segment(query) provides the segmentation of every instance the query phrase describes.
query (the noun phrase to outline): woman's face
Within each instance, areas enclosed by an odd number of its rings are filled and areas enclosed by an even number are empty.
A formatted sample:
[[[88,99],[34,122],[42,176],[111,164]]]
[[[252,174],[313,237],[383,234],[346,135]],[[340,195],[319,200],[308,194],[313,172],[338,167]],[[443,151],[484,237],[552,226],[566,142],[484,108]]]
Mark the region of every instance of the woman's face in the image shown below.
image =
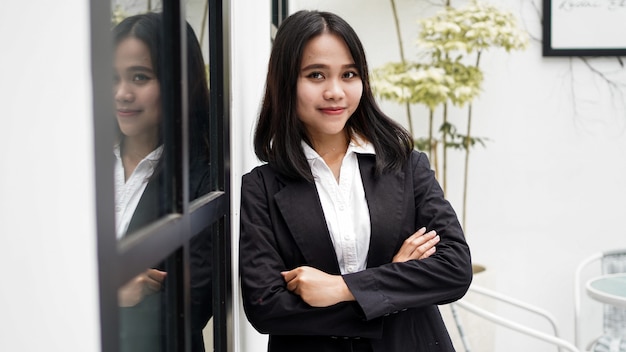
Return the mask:
[[[154,70],[149,49],[143,41],[133,37],[128,37],[118,44],[115,52],[114,65],[115,76],[114,87],[114,95],[117,119],[121,132],[128,138],[137,137],[152,141],[158,139],[159,124],[162,112],[160,97],[160,85]]]
[[[304,47],[299,77],[297,83],[297,99],[296,106],[298,117],[305,126],[310,137],[315,139],[338,135],[343,132],[347,121],[358,107],[363,91],[363,85],[354,61],[346,44],[340,37],[329,33],[324,33],[321,35],[313,38]]]

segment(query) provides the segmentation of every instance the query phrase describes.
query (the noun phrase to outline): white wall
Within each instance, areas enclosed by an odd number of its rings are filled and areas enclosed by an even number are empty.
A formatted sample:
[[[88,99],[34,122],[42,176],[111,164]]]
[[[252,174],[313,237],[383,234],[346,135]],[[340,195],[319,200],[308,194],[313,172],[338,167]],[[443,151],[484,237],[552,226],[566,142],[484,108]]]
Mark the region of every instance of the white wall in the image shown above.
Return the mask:
[[[626,205],[626,113],[624,102],[624,87],[612,88],[578,58],[543,58],[541,52],[540,0],[495,0],[491,2],[515,13],[534,38],[527,51],[508,53],[496,50],[482,54],[481,67],[485,73],[484,91],[474,104],[473,135],[490,138],[487,147],[472,149],[467,224],[466,229],[475,262],[487,266],[487,271],[476,276],[475,282],[548,310],[557,318],[562,338],[574,342],[573,276],[577,263],[597,251],[626,246],[622,229]],[[249,55],[252,44],[268,21],[255,18],[259,13],[249,16],[242,10],[234,13],[235,22],[233,74],[247,92],[233,88],[233,120],[234,148],[233,160],[243,157],[239,170],[247,170],[255,161],[248,154],[250,125],[259,102],[258,79],[263,80],[263,73],[247,71],[265,69],[267,49]],[[371,0],[336,1],[328,0],[290,0],[290,12],[301,8],[327,10],[338,13],[353,25],[363,41],[371,68],[400,59],[389,1]],[[553,351],[555,347],[478,320],[464,329],[489,333],[489,341],[472,340],[475,351]],[[436,9],[430,1],[396,0],[403,34],[405,54],[410,58],[416,56],[417,19],[431,15]],[[461,155],[452,152],[448,196],[460,215]],[[591,66],[622,85],[626,83],[626,72],[614,58],[587,60]],[[531,318],[524,314],[488,304],[491,308],[549,333],[549,327],[544,321]],[[399,121],[406,122],[404,108],[392,103],[382,102],[383,109]],[[264,346],[256,343],[258,336],[248,329],[242,336],[256,342],[246,344],[245,352],[264,351]],[[467,111],[453,109],[451,118],[462,122]],[[413,111],[414,119],[425,121],[425,111],[417,106]],[[235,7],[248,10],[256,2],[250,0],[245,4],[238,2]],[[597,326],[598,321],[586,321],[587,327]],[[235,190],[239,185],[236,174],[233,185]]]
[[[239,288],[238,265],[239,212],[239,204],[241,181],[241,176],[260,163],[253,152],[252,139],[254,125],[259,109],[264,89],[265,78],[271,43],[270,34],[271,13],[268,1],[248,0],[231,2],[231,47],[231,155],[233,251],[233,276],[234,310],[233,314],[235,325],[235,351],[250,352],[266,350],[267,342],[267,337],[256,332],[247,321],[242,308]]]
[[[0,287],[0,351],[100,351],[95,232],[93,153],[88,2],[80,0],[30,0],[26,2],[3,2],[0,14],[0,41],[2,48],[0,59],[0,163],[2,170],[0,174],[0,265],[3,269]]]

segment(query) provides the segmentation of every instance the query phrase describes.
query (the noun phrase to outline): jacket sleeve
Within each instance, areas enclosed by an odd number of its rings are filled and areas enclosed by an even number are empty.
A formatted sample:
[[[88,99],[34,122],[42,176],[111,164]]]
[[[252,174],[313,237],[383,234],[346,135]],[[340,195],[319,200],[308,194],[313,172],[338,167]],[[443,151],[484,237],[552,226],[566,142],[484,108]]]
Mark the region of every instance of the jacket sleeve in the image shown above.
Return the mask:
[[[285,242],[288,236],[278,236],[288,230],[282,227],[278,229],[281,219],[273,204],[273,194],[276,190],[274,186],[267,184],[275,181],[264,179],[269,177],[257,168],[242,178],[240,235],[239,248],[240,254],[239,263],[244,310],[249,321],[259,332],[277,335],[306,335],[364,337],[379,338],[382,333],[382,320],[366,321],[362,312],[356,302],[346,302],[323,308],[311,307],[298,296],[287,290],[286,285],[280,273],[288,269],[282,254],[288,251],[298,251],[297,247]]]
[[[390,263],[355,273],[344,275],[344,279],[367,318],[371,319],[409,309],[449,303],[459,299],[465,294],[472,280],[472,268],[469,248],[465,240],[464,235],[453,208],[444,197],[443,192],[436,179],[425,154],[415,151],[405,172],[409,173],[405,184],[412,191],[414,209],[408,209],[414,212],[414,216],[406,216],[414,219],[414,230],[424,227],[428,230],[435,230],[440,237],[440,241],[436,246],[436,252],[429,258],[422,260],[412,260],[402,263]]]

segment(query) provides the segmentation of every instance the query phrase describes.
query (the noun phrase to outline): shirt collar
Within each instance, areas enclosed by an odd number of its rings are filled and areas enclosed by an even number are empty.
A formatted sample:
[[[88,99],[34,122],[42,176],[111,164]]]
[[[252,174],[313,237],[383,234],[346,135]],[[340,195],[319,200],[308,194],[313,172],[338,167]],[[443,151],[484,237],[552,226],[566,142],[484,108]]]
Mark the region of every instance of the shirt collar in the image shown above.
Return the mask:
[[[319,154],[310,146],[303,140],[301,140],[301,145],[305,156],[307,160],[313,160],[315,159],[320,158]]]
[[[119,142],[118,144],[117,142],[114,146],[113,152],[117,160],[121,159],[121,150]]]
[[[163,145],[161,145],[147,155],[143,160],[148,160],[154,162],[159,160],[162,154],[163,150]],[[113,152],[115,156],[118,160],[121,159],[121,148],[119,143],[116,143],[113,148]]]
[[[365,140],[358,134],[355,134],[349,144],[347,152],[353,152],[359,154],[369,154],[376,155],[374,147],[370,142]]]
[[[352,153],[363,154],[370,154],[375,155],[375,151],[374,147],[370,142],[365,140],[359,135],[355,133],[352,138],[348,146],[346,154]],[[301,145],[305,156],[307,160],[311,161],[322,157],[317,152],[303,140],[301,140]]]

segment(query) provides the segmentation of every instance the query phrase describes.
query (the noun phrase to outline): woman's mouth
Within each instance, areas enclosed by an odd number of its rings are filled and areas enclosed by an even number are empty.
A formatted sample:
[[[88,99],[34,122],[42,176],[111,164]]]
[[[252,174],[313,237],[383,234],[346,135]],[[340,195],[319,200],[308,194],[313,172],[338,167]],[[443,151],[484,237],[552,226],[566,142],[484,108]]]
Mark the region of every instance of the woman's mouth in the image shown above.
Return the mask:
[[[135,116],[139,114],[140,110],[128,109],[117,109],[117,113],[118,117],[131,117]]]
[[[327,108],[322,108],[320,109],[323,113],[333,115],[337,115],[343,113],[345,109],[341,107],[325,107]]]

